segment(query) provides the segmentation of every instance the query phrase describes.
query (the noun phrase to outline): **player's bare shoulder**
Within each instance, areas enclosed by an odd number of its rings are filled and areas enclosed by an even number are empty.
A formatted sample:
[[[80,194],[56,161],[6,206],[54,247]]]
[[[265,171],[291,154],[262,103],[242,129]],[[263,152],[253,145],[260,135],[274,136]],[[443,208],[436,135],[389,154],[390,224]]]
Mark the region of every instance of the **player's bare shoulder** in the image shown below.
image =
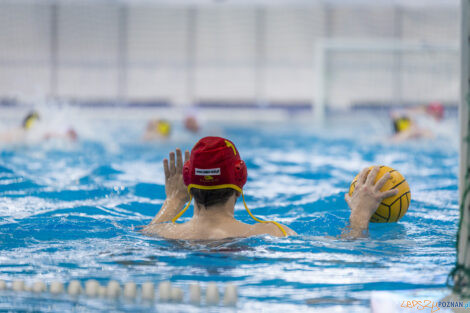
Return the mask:
[[[157,236],[169,239],[178,239],[181,226],[179,224],[165,223],[160,223],[156,224],[152,224],[148,225],[141,230],[145,234],[153,236]]]
[[[284,237],[284,234],[276,224],[272,223],[257,223],[253,225],[252,226],[252,230],[251,228],[250,236],[259,235],[265,234],[278,237]],[[297,233],[288,227],[284,225],[281,225],[282,227],[286,232],[288,236],[295,235],[297,235]]]

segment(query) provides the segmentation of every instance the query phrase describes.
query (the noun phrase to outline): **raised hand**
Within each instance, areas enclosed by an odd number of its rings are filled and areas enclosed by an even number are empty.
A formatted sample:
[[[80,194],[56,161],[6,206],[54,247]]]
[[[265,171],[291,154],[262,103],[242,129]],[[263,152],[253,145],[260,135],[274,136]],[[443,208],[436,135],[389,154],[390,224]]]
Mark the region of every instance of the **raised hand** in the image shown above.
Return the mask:
[[[382,192],[380,190],[388,180],[390,177],[390,173],[387,173],[374,184],[376,178],[380,168],[381,167],[377,166],[370,170],[367,168],[363,169],[360,174],[355,186],[355,190],[350,197],[348,193],[345,194],[345,199],[351,209],[351,213],[350,218],[351,228],[367,229],[371,217],[375,212],[383,199],[397,194],[399,190],[393,189]]]
[[[185,202],[189,201],[189,194],[186,186],[184,185],[182,172],[183,168],[183,160],[182,153],[181,149],[177,148],[176,151],[176,161],[175,158],[175,153],[170,151],[169,158],[169,162],[167,158],[163,160],[163,165],[165,176],[165,190],[167,199],[173,199]],[[190,153],[186,149],[184,162],[189,161]]]

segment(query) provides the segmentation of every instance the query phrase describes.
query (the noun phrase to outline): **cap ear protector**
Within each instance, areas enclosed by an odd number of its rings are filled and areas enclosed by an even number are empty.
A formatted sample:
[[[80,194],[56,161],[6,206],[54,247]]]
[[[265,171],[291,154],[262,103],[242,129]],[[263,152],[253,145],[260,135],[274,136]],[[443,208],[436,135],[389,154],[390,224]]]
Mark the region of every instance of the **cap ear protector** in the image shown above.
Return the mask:
[[[236,180],[238,184],[244,186],[247,180],[247,168],[245,162],[242,160],[238,160],[240,161],[237,161],[234,167],[235,177]]]

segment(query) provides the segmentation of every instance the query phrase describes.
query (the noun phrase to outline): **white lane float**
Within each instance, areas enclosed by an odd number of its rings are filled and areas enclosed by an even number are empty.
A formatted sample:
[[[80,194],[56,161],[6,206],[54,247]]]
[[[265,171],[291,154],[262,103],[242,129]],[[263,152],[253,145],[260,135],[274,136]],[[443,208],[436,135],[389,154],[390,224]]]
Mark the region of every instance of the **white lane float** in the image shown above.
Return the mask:
[[[74,298],[79,297],[119,299],[121,296],[127,300],[155,301],[156,295],[154,282],[144,282],[140,286],[134,282],[127,282],[121,287],[120,283],[114,280],[110,280],[106,286],[101,285],[96,279],[90,279],[85,282],[83,287],[80,281],[76,280],[72,280],[68,284],[58,281],[52,281],[48,287],[45,281],[35,281],[32,285],[28,285],[22,280],[16,280],[11,283],[10,289],[6,281],[0,279],[0,291],[10,290],[14,292],[32,292],[38,294],[45,294],[48,290],[50,294],[55,296],[66,293]],[[159,302],[164,303],[170,302],[175,303],[183,303],[185,298],[183,289],[179,287],[173,287],[170,281],[163,281],[158,284],[158,296]],[[221,296],[218,285],[214,282],[209,282],[206,287],[205,298],[205,304],[209,306],[216,306],[220,304],[221,300]],[[237,286],[229,283],[225,287],[222,302],[224,306],[230,307],[237,306],[238,296]],[[193,283],[189,285],[189,296],[188,300],[189,304],[200,306],[202,298],[202,287],[197,283]]]

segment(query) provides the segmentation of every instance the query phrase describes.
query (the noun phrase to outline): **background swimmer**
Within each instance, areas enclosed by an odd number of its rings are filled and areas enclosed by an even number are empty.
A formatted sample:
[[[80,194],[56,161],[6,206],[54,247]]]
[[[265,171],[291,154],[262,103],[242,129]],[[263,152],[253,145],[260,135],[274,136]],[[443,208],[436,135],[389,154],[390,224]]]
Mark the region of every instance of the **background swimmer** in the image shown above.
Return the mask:
[[[185,117],[184,122],[185,129],[186,129],[192,133],[198,133],[200,129],[200,127],[198,121],[196,117],[192,115],[189,115]]]
[[[166,139],[171,135],[172,129],[171,123],[169,121],[162,119],[153,119],[148,122],[143,136],[143,140],[148,141]]]
[[[31,130],[37,123],[40,119],[39,113],[35,111],[31,111],[24,117],[21,123],[21,127],[14,128],[6,131],[0,134],[0,142],[21,142],[26,140],[27,132]]]
[[[444,108],[442,104],[438,102],[434,102],[427,105],[423,105],[418,107],[402,111],[392,112],[391,116],[393,124],[394,134],[392,137],[392,141],[399,142],[410,139],[423,138],[433,138],[439,130],[438,127],[444,116]]]
[[[22,125],[23,129],[27,130],[31,129],[38,120],[40,120],[39,114],[35,111],[31,111],[33,112],[28,113],[24,119],[23,120]]]
[[[78,135],[74,128],[70,127],[61,128],[57,127],[50,129],[43,123],[41,123],[41,115],[36,111],[30,111],[23,119],[20,127],[12,129],[0,134],[0,142],[12,143],[40,141],[54,139],[62,139],[71,141],[75,141],[78,139]]]

